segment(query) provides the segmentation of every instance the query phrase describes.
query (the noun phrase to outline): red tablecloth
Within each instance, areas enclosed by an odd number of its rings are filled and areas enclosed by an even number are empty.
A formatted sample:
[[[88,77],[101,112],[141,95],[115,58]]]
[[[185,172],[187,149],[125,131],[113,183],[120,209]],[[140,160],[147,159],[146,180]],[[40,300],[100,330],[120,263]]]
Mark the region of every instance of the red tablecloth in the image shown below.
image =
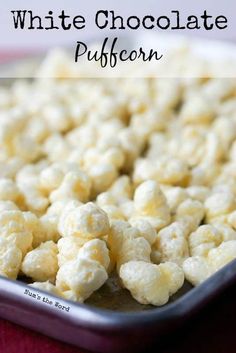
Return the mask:
[[[37,53],[36,52],[35,50],[34,52],[25,50],[26,51],[19,51],[5,50],[0,52],[0,64],[3,63],[7,62],[11,60],[15,60],[17,58],[21,58],[29,54]]]
[[[184,326],[181,330],[163,340],[153,347],[152,352],[165,353],[236,353],[236,286],[231,288],[220,298],[199,314],[197,318],[189,324]],[[4,320],[0,320],[0,353],[82,353],[84,351],[31,331],[8,322]],[[6,61],[22,54],[22,53],[5,52],[0,55],[0,62]]]

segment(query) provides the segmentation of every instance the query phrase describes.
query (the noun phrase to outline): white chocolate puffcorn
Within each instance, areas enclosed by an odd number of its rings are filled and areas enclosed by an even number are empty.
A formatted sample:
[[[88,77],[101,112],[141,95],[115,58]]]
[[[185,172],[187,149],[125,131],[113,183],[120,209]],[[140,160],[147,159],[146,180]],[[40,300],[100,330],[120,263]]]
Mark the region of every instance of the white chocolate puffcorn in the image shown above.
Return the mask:
[[[56,287],[60,289],[65,297],[70,300],[83,302],[85,300],[95,291],[101,287],[104,284],[108,277],[107,273],[105,269],[99,262],[91,260],[88,258],[82,256],[67,262],[61,266],[57,274],[56,283]]]
[[[54,283],[56,275],[58,268],[58,264],[57,255],[58,251],[57,246],[53,241],[48,241],[43,243],[38,247],[31,251],[27,253],[22,263],[21,269],[24,274],[31,278],[35,281],[43,282],[48,280]]]
[[[62,214],[60,218],[58,228],[61,235],[65,237],[68,236],[74,236],[91,239],[103,236],[108,234],[109,230],[109,221],[107,216],[105,212],[100,208],[90,201],[89,203],[76,207],[73,209],[66,210]]]
[[[104,284],[108,277],[107,271],[109,266],[110,261],[109,252],[105,242],[99,239],[93,239],[88,241],[81,246],[74,242],[75,247],[63,257],[59,256],[59,263],[60,267],[56,279],[56,286],[67,299],[78,301],[82,302],[87,299],[90,295]],[[74,241],[81,238],[69,237],[64,239],[69,239],[74,238]],[[71,257],[67,257],[69,253]],[[59,254],[60,256],[60,249]]]
[[[135,210],[133,215],[141,218],[141,217],[148,221],[156,230],[158,230],[169,224],[170,220],[170,210],[165,197],[157,183],[155,181],[149,180],[139,185],[135,192],[134,197],[134,206]]]
[[[44,282],[35,282],[30,284],[31,287],[47,292],[48,292],[54,295],[61,297],[63,296],[62,292],[54,285],[48,281]]]
[[[124,285],[131,293],[134,298],[141,304],[151,304],[157,306],[165,305],[168,301],[170,296],[177,292],[182,286],[184,281],[184,275],[182,269],[177,265],[173,263],[167,262],[161,265],[157,265],[141,261],[131,261],[121,266],[120,272],[120,276]]]
[[[20,249],[13,243],[7,239],[3,238],[0,237],[0,269],[1,275],[3,275],[12,279],[16,279],[20,270],[21,263],[22,259],[22,253]]]
[[[194,285],[198,285],[204,281],[210,276],[219,270],[230,262],[236,259],[236,241],[234,240],[224,242],[219,246],[210,250],[207,256],[198,256],[190,257],[184,261],[183,266],[184,273],[187,280]]]
[[[186,229],[185,225],[180,222],[175,222],[170,225],[162,229],[158,234],[155,242],[152,248],[152,252],[151,257],[152,261],[157,264],[168,261],[181,265],[184,260],[189,256],[189,250],[188,243],[186,235]]]

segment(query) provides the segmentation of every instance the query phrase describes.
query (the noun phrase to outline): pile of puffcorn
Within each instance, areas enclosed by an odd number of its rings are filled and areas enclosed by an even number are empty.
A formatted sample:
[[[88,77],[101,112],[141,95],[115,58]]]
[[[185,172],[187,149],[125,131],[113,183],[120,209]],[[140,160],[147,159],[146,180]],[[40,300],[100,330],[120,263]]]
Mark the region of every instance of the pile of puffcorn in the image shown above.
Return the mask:
[[[169,298],[181,288],[185,280],[195,286],[201,283],[236,257],[236,81],[229,79],[203,78],[187,79],[138,78],[88,79],[38,79],[29,82],[25,80],[14,80],[8,87],[0,86],[0,274],[11,279],[26,277],[32,286],[69,300],[83,302],[104,284],[114,272],[119,277],[121,286],[127,289],[139,303],[160,306],[168,302]],[[62,60],[56,54],[49,57],[43,65],[44,70],[59,73],[62,68]]]

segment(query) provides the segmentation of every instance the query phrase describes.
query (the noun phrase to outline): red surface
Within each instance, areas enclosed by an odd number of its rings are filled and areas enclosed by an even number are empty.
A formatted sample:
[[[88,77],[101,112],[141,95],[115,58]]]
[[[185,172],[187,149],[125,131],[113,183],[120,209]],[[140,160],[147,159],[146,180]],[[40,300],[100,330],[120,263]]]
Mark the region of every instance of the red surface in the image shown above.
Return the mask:
[[[11,50],[5,50],[5,51],[0,53],[0,63],[4,63],[10,60],[18,58],[21,58],[27,55],[35,53],[35,52],[24,50],[26,51],[17,51],[15,52]]]
[[[152,348],[151,352],[166,353],[236,353],[236,286],[229,290],[218,300],[213,303],[206,309],[193,321],[184,327],[174,335],[170,335],[164,339]],[[0,353],[81,353],[86,351],[76,348],[39,334],[3,320],[0,320]],[[0,62],[4,62],[17,56],[22,56],[22,53],[5,52],[0,55]]]

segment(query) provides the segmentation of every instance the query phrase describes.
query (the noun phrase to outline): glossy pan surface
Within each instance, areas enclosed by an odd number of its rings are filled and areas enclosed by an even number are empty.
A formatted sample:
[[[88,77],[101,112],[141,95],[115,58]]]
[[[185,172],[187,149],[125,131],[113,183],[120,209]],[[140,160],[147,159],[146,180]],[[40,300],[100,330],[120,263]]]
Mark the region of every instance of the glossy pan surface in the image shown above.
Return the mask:
[[[213,299],[219,295],[228,287],[236,282],[236,259],[199,286],[188,291],[173,302],[166,305],[160,308],[150,308],[150,310],[133,311],[125,312],[97,308],[90,304],[80,304],[69,302],[45,292],[40,291],[18,281],[14,281],[1,277],[0,280],[0,316],[6,319],[44,334],[91,351],[104,352],[127,352],[138,351],[146,348],[166,333],[170,333],[191,317]]]

